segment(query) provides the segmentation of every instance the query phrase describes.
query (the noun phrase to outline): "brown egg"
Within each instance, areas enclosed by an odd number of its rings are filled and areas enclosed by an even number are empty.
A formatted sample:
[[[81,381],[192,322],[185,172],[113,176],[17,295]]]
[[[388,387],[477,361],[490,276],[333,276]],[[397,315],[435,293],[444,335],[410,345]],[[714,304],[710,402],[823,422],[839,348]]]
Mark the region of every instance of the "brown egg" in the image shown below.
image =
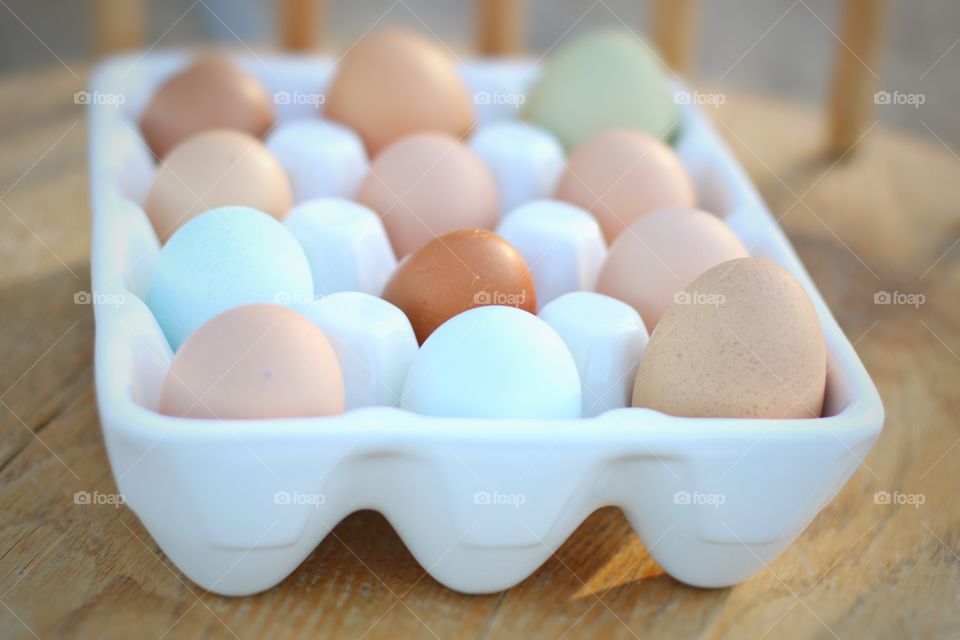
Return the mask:
[[[239,130],[256,137],[263,137],[273,125],[275,117],[272,103],[264,88],[258,80],[239,69],[228,59],[222,56],[207,55],[199,59],[191,66],[170,78],[158,88],[148,104],[140,120],[140,128],[147,143],[157,157],[162,159],[174,147],[191,136],[209,129],[222,128]]]
[[[285,307],[269,304],[253,304],[234,308],[217,315],[192,333],[176,353],[163,385],[159,403],[159,412],[169,416],[210,419],[252,419],[321,416],[335,415],[343,412],[345,403],[344,383],[339,363],[328,340],[321,330],[303,316]]]
[[[647,134],[633,131],[613,131],[592,137],[575,149],[568,159],[567,166],[557,186],[555,198],[570,202],[590,211],[596,218],[608,242],[612,243],[626,227],[645,213],[668,207],[693,207],[697,203],[693,184],[680,160],[670,147]]]
[[[196,135],[175,148],[160,165],[148,194],[145,209],[161,241],[165,241],[175,230],[193,217],[207,210],[223,206],[236,205],[252,207],[280,219],[293,207],[293,198],[291,186],[281,164],[260,141],[245,133],[227,130],[213,130]]]
[[[647,214],[634,221],[627,230],[619,235],[607,254],[597,282],[596,291],[621,300],[632,306],[641,316],[648,330],[652,331],[663,313],[673,301],[674,295],[711,267],[731,259],[748,256],[748,252],[739,239],[727,225],[716,216],[697,209],[662,209]]]
[[[646,407],[677,416],[751,418],[813,418],[821,416],[825,389],[826,363],[825,340],[813,305],[798,279],[772,262],[756,258],[737,258],[713,267],[684,289],[684,294],[665,312],[652,335],[638,369],[632,399],[633,406]]]
[[[409,254],[439,235],[456,229],[469,228],[493,228],[498,219],[498,197],[496,185],[490,172],[480,159],[467,146],[446,134],[422,133],[403,138],[386,149],[376,159],[359,189],[357,200],[379,213],[398,257]]]
[[[418,341],[422,344],[433,331],[451,317],[478,306],[497,305],[512,306],[535,314],[537,307],[534,283],[527,265],[520,253],[503,238],[490,231],[478,229],[462,229],[436,238],[405,259],[395,271],[385,287],[382,297],[404,311],[413,326]]]
[[[325,95],[324,116],[343,123],[360,134],[372,158],[391,142],[409,134],[424,131],[442,132],[461,138],[473,127],[474,118],[471,97],[451,55],[443,48],[415,34],[400,30],[385,30],[368,35],[350,49],[339,62],[337,73]]]

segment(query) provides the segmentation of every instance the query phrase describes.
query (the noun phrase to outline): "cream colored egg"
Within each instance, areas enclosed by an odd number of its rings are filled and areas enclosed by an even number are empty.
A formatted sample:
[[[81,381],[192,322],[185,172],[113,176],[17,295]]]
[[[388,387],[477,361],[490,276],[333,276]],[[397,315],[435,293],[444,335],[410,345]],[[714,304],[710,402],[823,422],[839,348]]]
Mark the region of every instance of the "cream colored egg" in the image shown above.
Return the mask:
[[[821,415],[825,391],[826,353],[823,333],[813,305],[797,278],[773,262],[751,257],[734,259],[713,267],[690,284],[664,314],[652,335],[638,369],[631,403],[636,407],[647,407],[675,416],[750,418],[815,418]]]
[[[652,330],[678,293],[697,277],[715,265],[735,258],[748,256],[748,252],[739,239],[724,222],[712,214],[696,209],[662,209],[642,216],[617,238],[609,250],[598,279],[596,290],[631,305],[643,318],[645,326]]]

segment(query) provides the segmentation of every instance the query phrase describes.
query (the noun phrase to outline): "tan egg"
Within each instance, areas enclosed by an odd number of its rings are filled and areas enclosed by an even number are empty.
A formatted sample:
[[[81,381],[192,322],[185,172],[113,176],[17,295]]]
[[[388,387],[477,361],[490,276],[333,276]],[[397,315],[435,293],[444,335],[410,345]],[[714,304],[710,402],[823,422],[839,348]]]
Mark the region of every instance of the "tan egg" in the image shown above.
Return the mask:
[[[671,207],[695,207],[696,194],[691,180],[676,154],[667,145],[644,133],[632,131],[613,131],[592,137],[575,149],[568,159],[567,167],[558,184],[555,197],[572,203],[590,211],[596,218],[608,242],[612,243],[626,227],[639,217],[654,210]]]
[[[167,157],[158,170],[148,194],[145,209],[161,241],[165,241],[175,230],[196,215],[217,207],[236,205],[255,208],[280,220],[293,207],[293,197],[290,183],[280,163],[260,141],[245,133],[227,130],[215,130],[196,135],[175,148]]]
[[[343,413],[345,404],[344,383],[339,363],[328,340],[321,330],[303,316],[285,307],[269,304],[253,304],[233,308],[216,316],[198,328],[177,351],[164,382],[159,403],[159,412],[169,416],[210,419],[250,419],[325,416]]]
[[[627,230],[619,235],[607,254],[597,282],[596,291],[624,301],[631,306],[641,315],[648,330],[652,331],[663,313],[673,301],[674,296],[697,277],[715,265],[735,258],[748,256],[748,252],[739,239],[727,225],[716,216],[697,209],[662,209],[647,214],[633,222]]]
[[[780,266],[765,260],[750,257],[735,259],[713,267],[690,284],[664,314],[651,337],[637,372],[632,401],[633,406],[651,408],[671,415],[693,417],[768,418],[815,418],[821,415],[825,391],[826,351],[822,330],[813,305],[799,281]]]
[[[386,285],[382,297],[404,311],[413,326],[418,341],[422,344],[433,331],[451,317],[478,306],[499,305],[516,307],[534,314],[537,308],[535,286],[527,264],[522,256],[511,244],[495,233],[479,229],[462,229],[436,238],[408,257],[398,267]]]
[[[453,230],[465,228],[493,228],[498,219],[498,195],[494,179],[485,165],[469,148],[451,136],[433,133],[424,133],[406,137],[391,145],[377,157],[359,189],[357,200],[377,212],[381,217],[395,251],[400,258],[418,249],[437,236]]]
[[[140,120],[140,128],[147,143],[157,157],[162,159],[177,145],[195,134],[211,129],[223,128],[239,130],[256,137],[263,137],[274,124],[275,119],[273,105],[266,91],[257,79],[244,72],[224,56],[209,55],[199,58],[192,66],[170,78],[158,88],[148,104]]]
[[[473,127],[474,117],[471,96],[451,55],[443,48],[411,32],[392,29],[376,32],[365,37],[351,48],[339,62],[337,72],[325,96],[324,115],[353,129],[361,136],[371,157],[396,140],[410,134],[423,131],[441,132],[461,138]]]

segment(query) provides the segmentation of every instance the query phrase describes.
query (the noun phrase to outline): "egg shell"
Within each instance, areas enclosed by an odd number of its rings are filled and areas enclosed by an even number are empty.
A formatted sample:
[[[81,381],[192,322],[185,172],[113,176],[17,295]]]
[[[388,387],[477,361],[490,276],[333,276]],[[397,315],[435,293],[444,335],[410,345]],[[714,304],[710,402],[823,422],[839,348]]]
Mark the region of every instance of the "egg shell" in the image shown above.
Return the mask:
[[[713,267],[690,284],[664,314],[653,333],[638,370],[632,400],[634,406],[651,408],[668,414],[691,417],[770,418],[816,418],[821,416],[825,389],[826,357],[824,337],[813,304],[797,279],[781,267],[762,258],[738,258]]]
[[[501,121],[479,127],[470,139],[469,146],[491,171],[498,189],[500,210],[504,216],[517,207],[530,201],[551,196],[564,169],[565,155],[561,146],[551,134],[535,126],[520,122]]]
[[[418,344],[409,320],[398,308],[380,298],[359,292],[340,292],[321,298],[307,314],[322,329],[334,348],[344,376],[347,409],[371,406],[399,406],[405,380],[410,366],[418,350]]]
[[[381,217],[398,257],[412,253],[436,237],[453,230],[467,228],[493,229],[499,216],[497,191],[493,177],[481,160],[468,147],[448,135],[430,133],[413,135],[396,142],[377,157],[359,190],[357,200],[377,212]]]
[[[281,223],[264,213],[245,207],[224,207],[201,214],[179,229],[160,251],[153,269],[146,301],[173,349],[177,349],[190,334],[209,319],[230,308],[251,303],[306,304],[314,299],[312,276],[307,258],[294,237]]]
[[[295,201],[301,203],[312,199],[328,197],[353,198],[368,170],[369,163],[363,143],[356,133],[342,125],[317,118],[310,118],[281,123],[266,138],[266,145],[282,165],[290,181]]]
[[[679,121],[678,111],[667,81],[666,70],[652,50],[645,42],[627,30],[600,30],[579,36],[560,44],[547,60],[540,77],[528,93],[524,111],[524,118],[552,132],[568,150],[575,148],[591,137],[613,129],[630,129],[645,132],[657,138],[668,139],[677,132]]]
[[[323,198],[302,203],[289,212],[283,222],[303,248],[311,267],[316,295],[320,296],[343,291],[359,291],[379,296],[385,283],[397,266],[397,261],[379,217],[371,210],[354,202],[338,198]]]
[[[275,123],[273,105],[264,88],[257,79],[241,70],[223,56],[207,55],[199,59],[188,68],[170,78],[159,87],[147,105],[140,119],[140,128],[147,143],[158,158],[164,158],[173,148],[194,135],[210,129],[234,129],[258,138],[264,136]]]
[[[422,344],[436,328],[453,316],[478,306],[497,304],[512,306],[535,314],[537,307],[535,285],[527,265],[520,253],[504,239],[490,231],[475,229],[466,229],[453,232],[437,238],[403,260],[385,286],[382,297],[404,311],[410,320],[418,340]]]
[[[576,206],[555,200],[536,200],[521,206],[504,219],[497,228],[497,233],[513,245],[525,259],[533,278],[540,308],[556,298],[571,291],[592,290],[606,253],[606,244],[596,221],[590,214]]]
[[[470,310],[455,316],[438,328],[422,346],[409,370],[401,403],[403,408],[425,415],[488,418],[570,419],[579,417],[581,409],[581,389],[575,361],[558,334],[536,316],[511,307],[487,306]]]
[[[658,209],[672,207],[695,207],[696,195],[693,183],[676,154],[665,144],[643,133],[626,131],[614,131],[591,138],[573,152],[568,159],[567,167],[558,184],[555,197],[590,211],[598,221],[608,243],[612,243],[621,232],[635,220],[645,214]]]
[[[647,214],[636,220],[611,246],[597,281],[596,290],[628,303],[640,313],[647,328],[655,327],[664,311],[672,304],[674,296],[697,277],[712,267],[723,262],[748,255],[746,248],[729,226],[718,217],[697,209],[661,209]]]
[[[324,333],[306,318],[285,307],[269,304],[251,304],[227,310],[206,322],[189,337],[175,355],[164,382],[160,397],[159,412],[169,416],[210,419],[251,419],[339,415],[344,409],[344,383],[335,353]]]
[[[471,97],[452,56],[443,48],[411,32],[395,29],[376,31],[364,37],[347,51],[339,61],[336,74],[325,96],[324,114],[329,119],[343,123],[357,132],[365,142],[368,152],[373,156],[398,139],[411,134],[424,131],[442,132],[457,137],[463,137],[473,125],[474,117]]]
[[[634,309],[622,302],[594,292],[580,291],[563,295],[545,306],[538,315],[560,335],[575,360],[581,382],[583,398],[582,416],[586,418],[596,416],[608,410],[630,406],[632,389],[640,359],[648,342],[649,336],[642,320]]]
[[[227,206],[244,206],[254,208],[280,220],[293,205],[293,196],[287,176],[279,162],[260,141],[244,133],[227,130],[215,130],[198,134],[173,149],[160,166],[149,191],[144,207],[160,239],[164,241],[182,225],[195,216],[210,209]]]

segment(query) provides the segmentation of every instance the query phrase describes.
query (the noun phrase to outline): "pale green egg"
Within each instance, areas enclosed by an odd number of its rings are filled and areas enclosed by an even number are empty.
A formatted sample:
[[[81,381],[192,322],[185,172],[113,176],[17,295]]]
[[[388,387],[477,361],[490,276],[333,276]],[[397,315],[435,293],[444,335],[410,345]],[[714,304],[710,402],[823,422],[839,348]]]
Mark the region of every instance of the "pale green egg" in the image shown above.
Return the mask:
[[[615,129],[640,130],[668,142],[675,136],[678,126],[678,112],[664,66],[649,47],[629,31],[601,30],[580,36],[560,46],[544,65],[540,78],[534,83],[526,98],[524,119],[551,131],[569,151],[596,134]]]

